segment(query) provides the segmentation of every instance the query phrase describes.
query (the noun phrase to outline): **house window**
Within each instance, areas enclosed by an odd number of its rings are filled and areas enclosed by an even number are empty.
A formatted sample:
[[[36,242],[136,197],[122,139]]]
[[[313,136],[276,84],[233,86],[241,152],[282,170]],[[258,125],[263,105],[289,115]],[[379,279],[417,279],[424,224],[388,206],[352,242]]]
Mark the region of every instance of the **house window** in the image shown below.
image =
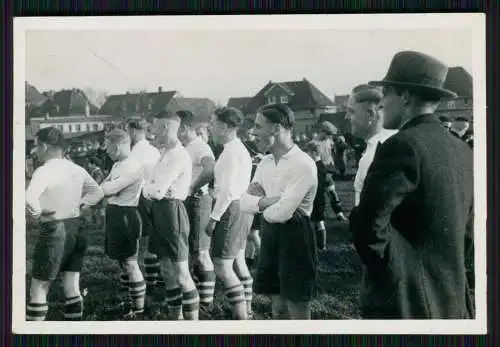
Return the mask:
[[[86,123],[85,126],[85,131],[88,132],[90,131],[90,124]]]
[[[82,130],[81,129],[81,125],[80,124],[76,124],[76,132],[81,132]]]
[[[93,126],[93,130],[96,131],[100,130],[99,129],[99,125],[96,123],[95,123],[91,126]]]
[[[64,130],[63,125],[57,125],[57,127],[60,131],[64,132]]]
[[[450,109],[455,108],[455,101],[448,101],[447,104],[447,108]]]
[[[284,103],[288,103],[288,96],[281,96],[280,98],[280,102],[286,104]]]
[[[73,125],[69,124],[68,126],[69,132],[73,132]]]
[[[272,104],[276,103],[276,97],[272,96],[270,97],[268,97],[268,104]]]

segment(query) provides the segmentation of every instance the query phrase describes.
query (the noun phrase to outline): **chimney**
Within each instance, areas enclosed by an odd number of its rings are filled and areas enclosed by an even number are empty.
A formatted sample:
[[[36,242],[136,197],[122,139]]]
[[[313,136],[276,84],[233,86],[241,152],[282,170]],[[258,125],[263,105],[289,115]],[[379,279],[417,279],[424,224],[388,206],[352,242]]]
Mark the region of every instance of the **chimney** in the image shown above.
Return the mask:
[[[162,93],[162,88],[160,85],[158,88],[158,93]]]

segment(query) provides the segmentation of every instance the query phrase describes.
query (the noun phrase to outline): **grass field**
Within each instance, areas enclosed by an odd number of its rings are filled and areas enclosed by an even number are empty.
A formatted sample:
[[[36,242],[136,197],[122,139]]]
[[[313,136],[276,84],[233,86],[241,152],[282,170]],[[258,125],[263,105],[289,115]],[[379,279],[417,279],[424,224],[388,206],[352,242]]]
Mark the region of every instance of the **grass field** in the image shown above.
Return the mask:
[[[320,255],[319,276],[318,284],[319,296],[313,303],[312,310],[313,319],[359,319],[357,299],[361,272],[361,263],[354,250],[350,245],[350,240],[347,222],[339,222],[330,218],[327,222],[328,238],[328,250]],[[88,229],[88,235],[89,246],[81,276],[81,289],[88,288],[88,293],[85,299],[84,321],[108,321],[117,319],[105,310],[106,306],[116,300],[118,284],[118,265],[106,257],[103,252],[104,234],[102,230],[96,230]],[[62,312],[59,308],[63,297],[60,283],[58,279],[52,286],[49,296],[49,312],[46,319],[53,321],[62,320]],[[146,313],[139,319],[148,320],[165,320],[165,310],[160,297],[148,296],[146,303]],[[254,294],[253,307],[255,319],[271,319],[271,304],[268,298]],[[216,293],[213,312],[208,316],[199,318],[213,320],[230,319],[229,311],[219,289]],[[348,213],[352,205],[352,180],[338,180],[336,185],[342,204]],[[36,240],[38,231],[34,228],[28,228],[26,235],[27,249],[27,272],[30,273],[30,260]],[[27,276],[27,291],[29,288],[29,276]],[[332,217],[332,210],[327,211]]]

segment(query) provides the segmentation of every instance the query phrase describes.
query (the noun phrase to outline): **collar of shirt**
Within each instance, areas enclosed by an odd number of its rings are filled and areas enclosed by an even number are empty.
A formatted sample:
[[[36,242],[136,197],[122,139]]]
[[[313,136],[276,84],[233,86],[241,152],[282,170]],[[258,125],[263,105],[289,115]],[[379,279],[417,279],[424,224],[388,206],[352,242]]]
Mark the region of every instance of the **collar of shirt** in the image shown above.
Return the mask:
[[[381,129],[378,133],[371,137],[367,142],[367,148],[370,148],[375,149],[378,144],[383,142],[388,138],[393,135],[398,131],[395,130]]]
[[[224,144],[224,148],[228,148],[234,146],[240,142],[241,142],[238,137],[237,137],[233,138],[233,139],[229,141]]]
[[[190,146],[196,145],[197,144],[204,141],[202,139],[200,136],[197,136],[189,142],[187,143],[185,147]]]

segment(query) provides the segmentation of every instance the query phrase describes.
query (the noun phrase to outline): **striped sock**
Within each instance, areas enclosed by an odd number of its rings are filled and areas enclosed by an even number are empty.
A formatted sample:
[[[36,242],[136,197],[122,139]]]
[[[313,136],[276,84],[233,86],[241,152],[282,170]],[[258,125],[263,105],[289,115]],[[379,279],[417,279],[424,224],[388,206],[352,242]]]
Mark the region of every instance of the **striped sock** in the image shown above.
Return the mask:
[[[82,320],[83,314],[83,298],[80,296],[74,296],[76,297],[66,298],[64,306],[64,320],[69,321],[78,321]]]
[[[245,300],[247,303],[251,303],[253,291],[252,292],[253,284],[253,278],[250,276],[246,277],[244,277],[240,278],[241,283],[243,284],[244,290]]]
[[[242,284],[238,284],[225,290],[224,294],[227,298],[230,304],[234,310],[235,306],[240,304],[245,303],[245,296],[244,287]]]
[[[182,308],[185,319],[191,319],[189,320],[197,319],[197,315],[199,308],[199,303],[200,299],[198,295],[198,293],[196,289],[194,289],[188,292],[184,292],[182,298]]]
[[[156,258],[144,258],[145,277],[146,283],[149,285],[155,285],[160,274],[160,263],[158,259]]]
[[[129,293],[132,304],[132,309],[134,313],[142,313],[144,310],[144,305],[146,289],[146,285],[145,281],[141,281],[139,282],[130,282],[129,285]]]
[[[126,273],[121,273],[120,276],[119,281],[120,279],[120,285],[121,289],[128,291],[129,287],[129,281],[128,274]]]
[[[206,306],[210,305],[213,301],[215,286],[216,277],[214,271],[200,271],[198,277],[197,288],[199,296],[200,305]]]
[[[29,303],[26,308],[26,320],[29,321],[44,321],[48,311],[48,307],[47,303]]]
[[[182,314],[182,300],[183,298],[182,289],[179,287],[175,288],[166,290],[166,296],[165,300],[167,304],[169,312],[169,316],[172,318],[176,319],[180,319],[180,318]]]

